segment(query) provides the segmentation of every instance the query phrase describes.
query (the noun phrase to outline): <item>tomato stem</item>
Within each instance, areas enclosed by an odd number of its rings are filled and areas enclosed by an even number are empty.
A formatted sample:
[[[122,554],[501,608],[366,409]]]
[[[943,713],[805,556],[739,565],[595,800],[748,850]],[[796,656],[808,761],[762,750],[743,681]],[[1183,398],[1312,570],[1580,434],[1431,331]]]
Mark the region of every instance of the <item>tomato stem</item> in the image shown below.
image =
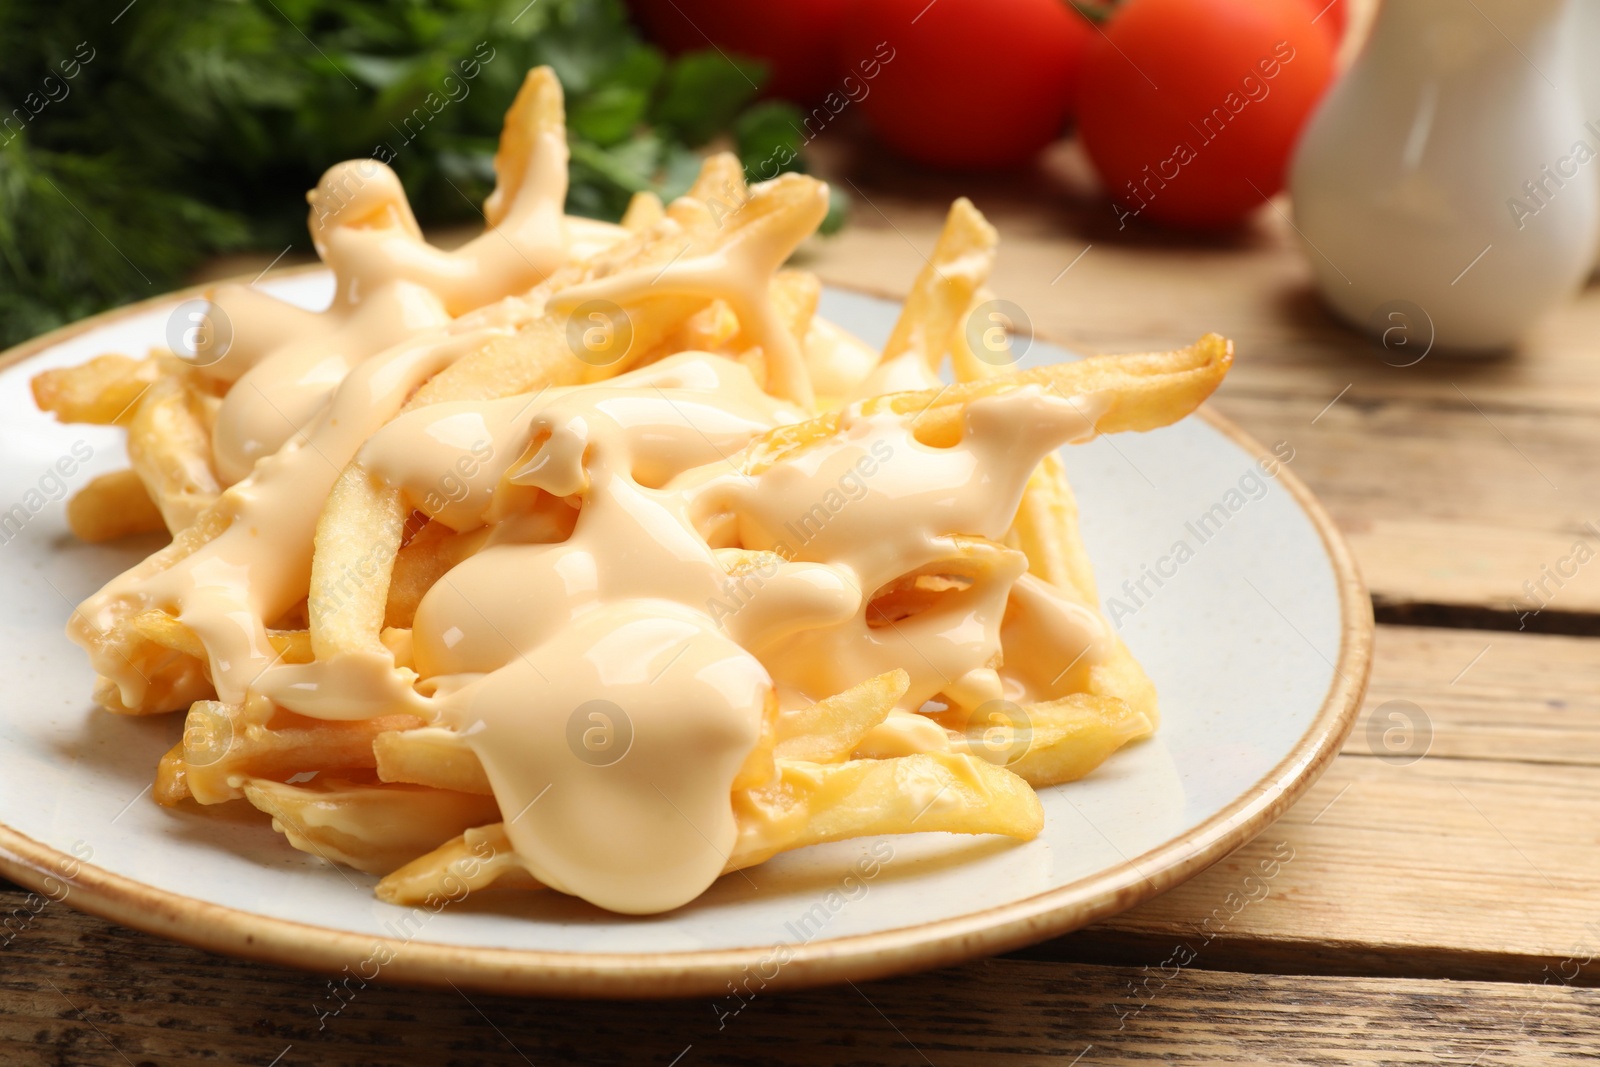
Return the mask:
[[[1067,5],[1092,22],[1099,24],[1109,20],[1119,5],[1120,0],[1066,0]]]

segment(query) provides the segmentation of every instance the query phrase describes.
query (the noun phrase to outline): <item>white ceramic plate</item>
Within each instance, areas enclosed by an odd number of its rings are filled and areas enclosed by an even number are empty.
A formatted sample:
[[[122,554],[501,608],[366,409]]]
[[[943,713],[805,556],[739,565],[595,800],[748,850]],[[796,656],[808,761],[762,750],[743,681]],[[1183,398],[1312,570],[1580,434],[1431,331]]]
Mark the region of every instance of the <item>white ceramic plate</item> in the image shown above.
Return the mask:
[[[814,846],[722,880],[694,904],[661,917],[621,918],[557,894],[486,894],[437,914],[383,905],[372,896],[373,879],[292,850],[252,811],[163,810],[147,795],[155,762],[179,737],[181,715],[127,720],[92,709],[90,668],[62,631],[73,604],[159,544],[77,545],[65,528],[63,497],[96,474],[125,465],[120,431],[58,424],[33,409],[27,381],[35,372],[111,351],[137,353],[164,342],[166,320],[187,292],[108,314],[27,344],[0,359],[0,510],[0,561],[6,590],[0,617],[0,873],[50,896],[129,925],[217,950],[336,972],[346,965],[396,980],[575,995],[663,995],[722,990],[749,971],[770,987],[869,977],[1001,951],[1079,927],[1173,886],[1256,835],[1314,781],[1347,733],[1367,680],[1371,609],[1343,543],[1288,464],[1271,479],[1256,461],[1264,450],[1214,414],[1146,435],[1123,435],[1068,449],[1066,459],[1107,610],[1159,688],[1165,719],[1155,739],[1125,749],[1083,782],[1042,790],[1047,826],[1031,844],[931,834]],[[883,342],[898,313],[895,304],[858,293],[827,291],[822,312],[874,344]],[[311,308],[326,305],[330,276],[310,270],[263,282],[261,287]],[[1063,350],[1035,341],[1023,364],[1066,359]]]

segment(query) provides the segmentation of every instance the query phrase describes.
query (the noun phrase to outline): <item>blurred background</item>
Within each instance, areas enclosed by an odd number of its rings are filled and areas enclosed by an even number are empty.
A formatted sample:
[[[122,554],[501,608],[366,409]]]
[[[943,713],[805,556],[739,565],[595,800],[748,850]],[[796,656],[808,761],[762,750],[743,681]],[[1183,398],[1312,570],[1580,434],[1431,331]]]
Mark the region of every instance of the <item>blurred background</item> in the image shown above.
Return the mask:
[[[63,0],[50,4],[0,0],[0,345],[189,281],[307,259],[303,193],[334,162],[372,156],[396,169],[432,239],[449,246],[479,226],[502,115],[530,66],[552,65],[568,93],[572,213],[615,220],[636,191],[683,192],[708,148],[736,150],[754,181],[804,169],[830,179],[834,200],[824,232],[895,225],[878,201],[936,205],[960,194],[1091,245],[1209,249],[1246,246],[1268,230],[1298,247],[1332,318],[1390,345],[1503,352],[1586,280],[1600,246],[1600,124],[1600,9],[1598,0],[1036,0],[228,0]]]
[[[0,343],[10,344],[109,306],[155,295],[195,277],[308,255],[303,194],[333,162],[368,155],[400,173],[423,225],[448,243],[452,227],[481,223],[477,208],[493,184],[491,159],[503,114],[528,67],[550,63],[568,92],[573,213],[616,219],[635,190],[653,189],[668,197],[686,188],[706,147],[734,148],[756,179],[782,170],[843,168],[864,150],[901,179],[919,181],[935,170],[956,173],[954,188],[987,181],[1058,184],[1063,201],[1083,204],[1114,230],[1174,226],[1224,232],[1243,224],[1279,187],[1292,138],[1330,78],[1350,21],[1344,0],[1140,0],[1075,6],[1055,0],[802,0],[765,4],[707,0],[137,0],[123,5],[73,0],[45,3],[0,2],[0,113]],[[1188,64],[1191,96],[1216,104],[1282,40],[1295,56],[1261,83],[1272,91],[1239,117],[1255,125],[1195,164],[1197,175],[1140,210],[1135,196],[1148,144],[1168,149],[1171,123],[1142,97],[1140,67]],[[837,182],[830,233],[865,208],[846,182]],[[1090,158],[1057,142],[1078,125],[1098,141]]]

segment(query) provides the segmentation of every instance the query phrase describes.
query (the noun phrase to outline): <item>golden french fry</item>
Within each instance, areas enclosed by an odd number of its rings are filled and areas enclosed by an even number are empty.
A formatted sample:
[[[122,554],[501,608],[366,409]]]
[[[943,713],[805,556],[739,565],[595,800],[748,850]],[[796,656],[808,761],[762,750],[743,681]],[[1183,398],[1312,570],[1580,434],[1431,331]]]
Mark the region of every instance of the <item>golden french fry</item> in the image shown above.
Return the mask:
[[[421,726],[420,719],[403,715],[351,721],[328,722],[268,708],[271,718],[267,722],[256,721],[256,710],[203,699],[192,704],[185,723],[182,759],[187,793],[201,804],[216,804],[241,797],[239,783],[242,777],[282,780],[304,772],[372,770],[376,762],[372,742],[379,734]]]
[[[184,652],[146,639],[131,624],[131,620],[126,620],[112,632],[92,631],[90,639],[126,664],[146,682],[142,698],[135,706],[128,706],[122,699],[119,686],[109,678],[97,677],[93,694],[96,704],[114,714],[140,716],[183,710],[197,700],[209,699],[215,696],[205,662]]]
[[[735,792],[764,786],[772,782],[778,773],[775,758],[776,735],[779,706],[776,691],[769,690],[765,700],[758,739],[734,779],[731,787]]]
[[[373,874],[387,874],[450,841],[466,829],[499,818],[494,799],[406,785],[367,785],[333,780],[315,785],[296,786],[255,778],[243,786],[244,797],[258,809],[272,816],[274,826],[295,848]]]
[[[881,357],[885,363],[909,352],[918,354],[935,370],[960,326],[964,322],[974,295],[987,279],[993,266],[999,235],[969,200],[963,197],[954,201],[930,259],[916,279]]]
[[[952,711],[930,716],[936,721],[965,736],[969,755],[1002,765],[1036,788],[1078,780],[1091,772],[1125,744],[1150,735],[1154,727],[1147,717],[1119,699],[1074,693],[1054,701],[1016,706],[983,719]]]
[[[471,892],[492,887],[510,889],[539,889],[543,887],[525,868],[517,856],[501,822],[467,830],[460,836],[392,872],[379,883],[375,893],[382,901],[397,905],[434,905],[440,901],[458,901]]]
[[[1186,348],[1165,353],[1091,357],[1074,362],[1029,369],[1018,374],[985,378],[940,389],[889,394],[864,401],[856,406],[864,415],[885,412],[911,417],[920,441],[938,447],[959,441],[961,413],[971,401],[1035,385],[1066,398],[1091,395],[1103,406],[1093,422],[1097,433],[1143,431],[1168,425],[1192,413],[1220,384],[1233,360],[1232,343],[1213,333]],[[839,432],[841,412],[829,412],[804,422],[779,427],[756,439],[744,452],[740,469],[754,475]]]
[[[197,398],[189,386],[186,376],[165,376],[150,384],[135,406],[128,427],[127,450],[133,469],[139,474],[169,529],[174,535],[194,524],[199,515],[215,501],[221,489],[211,465],[211,436]]]
[[[122,470],[99,476],[89,482],[67,503],[67,523],[76,537],[88,543],[99,543],[135,534],[167,530],[160,510],[156,507],[138,474],[132,470]]]
[[[131,630],[154,644],[205,662],[206,652],[200,637],[177,619],[161,611],[151,610],[136,615],[128,622]],[[312,663],[314,657],[309,630],[267,629],[267,640],[277,654],[277,662],[288,664]],[[386,627],[380,636],[382,644],[391,651],[409,646],[410,629]]]
[[[655,193],[646,190],[633,194],[621,220],[621,226],[636,233],[646,230],[660,222],[665,216],[665,210],[661,200]]]
[[[187,780],[187,766],[184,756],[184,746],[181,741],[161,757],[158,765],[153,790],[154,799],[163,806],[174,806],[190,796]]]
[[[952,371],[957,382],[967,382],[1011,372],[1014,360],[1011,356],[1009,336],[1002,331],[998,334],[988,331],[981,332],[973,327],[982,325],[972,318],[995,297],[987,288],[980,288],[972,296],[965,311],[949,337]],[[973,348],[971,342],[975,332],[985,338],[985,350],[981,357]],[[1000,344],[998,349],[989,341],[991,337]]]
[[[852,837],[937,831],[974,834],[1000,834],[1026,840],[1035,837],[1043,826],[1042,805],[1028,784],[1011,772],[966,754],[926,753],[876,760],[855,760],[831,765],[780,761],[778,781],[766,787],[734,794],[740,836],[729,862],[729,870],[751,866],[781,851]]]
[[[506,218],[527,176],[527,169],[541,134],[556,136],[565,144],[564,103],[560,84],[550,67],[537,67],[529,70],[505,118],[502,133],[494,159],[497,186],[483,204],[485,219],[491,228],[497,226]]]
[[[1098,697],[1115,697],[1146,718],[1153,728],[1160,724],[1160,712],[1154,684],[1123,642],[1114,635],[1107,635],[1111,646],[1105,659],[1091,667],[1089,673],[1089,693]]]
[[[97,357],[77,366],[47,370],[33,377],[31,385],[36,404],[41,410],[52,413],[63,423],[110,424],[126,420],[134,404],[163,372],[161,362],[155,358],[137,359],[122,355],[108,354]]]
[[[150,610],[133,617],[130,623],[132,629],[155,644],[192,657],[202,662],[206,660],[206,651],[199,637],[174,617],[162,611]]]
[[[479,759],[459,733],[444,727],[425,727],[381,733],[374,738],[373,745],[377,775],[384,782],[408,783],[480,795],[493,795],[490,783]]]
[[[1008,540],[1028,557],[1030,571],[1051,584],[1076,593],[1083,603],[1092,605],[1098,603],[1095,579],[1078,531],[1078,513],[1074,495],[1066,478],[1063,461],[1058,453],[1050,453],[1030,476]]]
[[[786,328],[765,285],[758,295],[717,285],[707,273],[715,264],[736,263],[741,273],[768,278],[815,229],[827,212],[827,186],[807,176],[790,173],[750,189],[748,198],[727,218],[710,220],[712,245],[699,256],[695,236],[705,239],[703,224],[683,238],[664,265],[640,264],[562,290],[552,305],[567,311],[592,300],[610,301],[635,319],[633,327],[636,337],[643,332],[639,318],[658,306],[672,309],[665,317],[675,323],[716,298],[726,299],[739,319],[747,347],[760,346],[765,354],[768,391],[808,408],[814,404],[798,341]],[[669,208],[669,223],[681,207],[690,214],[703,209],[703,202],[685,196]],[[654,334],[654,338],[664,337],[666,329]]]
[[[790,334],[800,343],[806,338],[820,299],[821,283],[816,275],[808,271],[782,270],[775,275],[771,284],[771,297],[776,313]]]
[[[445,573],[471,555],[482,545],[486,531],[458,533],[440,523],[430,521],[397,554],[390,584],[385,612],[385,627],[410,627],[422,598]]]
[[[1044,824],[1042,806],[1028,784],[1011,772],[965,754],[927,753],[881,760],[858,760],[829,765],[779,760],[777,778],[764,788],[736,791],[733,800],[740,833],[725,871],[753,866],[782,851],[853,837],[926,832],[1003,835],[1025,840],[1035,837]],[[501,825],[478,828],[395,871],[377,888],[380,898],[395,904],[420,904],[431,895],[453,896],[495,885],[505,888],[543,888],[521,865]],[[456,892],[445,892],[452,874]]]
[[[744,169],[737,157],[729,152],[717,152],[709,155],[705,158],[695,181],[685,195],[709,204],[722,204],[725,211],[731,211],[748,199],[749,191],[745,182]]]
[[[647,364],[662,356],[683,351],[725,352],[739,331],[738,319],[725,301],[717,299],[685,318],[680,325],[665,336],[658,346],[659,351],[641,358],[640,362]]]
[[[316,530],[311,574],[310,631],[315,658],[324,659],[341,653],[383,651],[380,638],[394,561],[399,550],[406,517],[401,490],[383,484],[354,462],[342,474],[331,491]]]
[[[1097,584],[1079,530],[1077,505],[1058,452],[1046,456],[1030,477],[1006,542],[1028,556],[1030,573],[1074,595],[1079,603],[1089,606],[1098,604]],[[1120,640],[1108,633],[1109,653],[1104,661],[1089,668],[1091,691],[1098,696],[1117,697],[1147,719],[1152,728],[1159,722],[1159,711],[1153,684]],[[978,358],[967,342],[967,330],[957,330],[952,340],[952,362],[959,383],[997,377],[1009,373],[1005,367]],[[989,297],[982,290],[973,297],[974,306]]]
[[[896,669],[868,680],[847,690],[802,709],[779,713],[775,757],[780,760],[831,763],[844,760],[853,752],[867,732],[884,721],[909,687],[909,677],[904,670]]]
[[[572,352],[565,329],[555,320],[541,319],[527,325],[514,335],[495,339],[480,349],[461,358],[424,383],[410,399],[404,410],[408,411],[439,402],[469,400],[485,400],[535,391],[545,386],[576,384],[587,368]]]

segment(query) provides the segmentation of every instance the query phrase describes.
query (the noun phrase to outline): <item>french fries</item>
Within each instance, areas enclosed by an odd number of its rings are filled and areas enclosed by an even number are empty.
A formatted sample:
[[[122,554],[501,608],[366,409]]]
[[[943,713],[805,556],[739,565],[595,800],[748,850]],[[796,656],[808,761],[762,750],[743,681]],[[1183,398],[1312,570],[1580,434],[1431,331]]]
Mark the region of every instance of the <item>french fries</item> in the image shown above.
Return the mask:
[[[965,406],[975,400],[1033,386],[1071,402],[1074,398],[1092,396],[1104,405],[1092,418],[1095,433],[1134,432],[1159,428],[1191,413],[1220,385],[1234,359],[1231,342],[1212,333],[1187,348],[1165,353],[1093,357],[1003,376],[989,377],[936,390],[896,393],[873,398],[856,405],[860,415],[887,413],[912,416],[919,441],[934,447],[947,447],[959,440]],[[839,432],[844,416],[832,411],[802,423],[778,427],[751,444],[741,463],[747,474],[758,474]]]
[[[211,464],[211,439],[203,407],[207,399],[195,389],[188,375],[170,375],[154,380],[135,404],[128,425],[128,455],[134,469],[160,511],[166,526],[174,535],[191,526],[218,497],[221,490]]]
[[[986,303],[998,234],[968,200],[959,199],[878,360],[818,316],[819,279],[782,265],[824,217],[827,187],[798,173],[750,186],[734,155],[710,155],[689,192],[670,203],[640,192],[617,229],[581,222],[583,238],[561,245],[566,134],[560,85],[546,68],[530,72],[506,118],[485,216],[508,245],[564,255],[523,293],[529,261],[475,290],[454,267],[431,295],[444,318],[361,364],[332,391],[320,423],[329,455],[306,433],[229,487],[214,425],[240,370],[205,375],[171,356],[104,356],[34,378],[37,405],[62,420],[125,426],[132,469],[96,478],[68,506],[73,532],[89,542],[166,528],[174,539],[78,612],[72,630],[103,672],[96,699],[117,713],[186,712],[183,736],[157,767],[155,798],[164,805],[244,802],[265,814],[293,847],[381,877],[379,899],[414,906],[486,888],[537,890],[583,850],[536,858],[572,797],[603,796],[607,811],[648,811],[645,851],[657,836],[711,847],[708,879],[808,845],[862,836],[932,832],[1034,838],[1045,817],[1036,789],[1077,780],[1157,728],[1155,688],[1101,615],[1062,459],[1042,446],[1017,467],[998,524],[952,519],[912,497],[846,560],[747,535],[741,499],[817,476],[841,502],[800,509],[805,534],[875,493],[861,467],[828,467],[877,432],[929,453],[964,447],[986,403],[1071,405],[1091,433],[1146,431],[1184,418],[1218,387],[1234,358],[1231,343],[1213,334],[1174,352],[1099,357],[1018,371],[974,350],[967,323]],[[436,503],[466,499],[455,467],[428,492],[362,446],[397,418],[428,428],[417,453],[450,456],[511,410],[525,438],[470,457],[495,486],[479,517]],[[621,603],[614,630],[654,634],[600,674],[667,702],[630,718],[599,682],[576,710],[550,705],[551,675],[578,677],[588,652],[538,660],[541,648]],[[393,276],[426,290],[410,208],[393,190],[370,198],[371,217],[314,217],[319,250],[390,239],[408,248]],[[548,730],[522,761],[502,762],[477,703],[500,678],[517,679],[517,720]],[[442,594],[504,585],[519,593],[541,574],[543,595],[440,624]],[[298,311],[274,328],[272,352],[325,343],[341,323]],[[802,685],[785,672],[815,633],[850,635]],[[265,526],[290,539],[274,568],[237,562]],[[633,765],[663,751],[705,760],[720,777],[669,760],[645,775]],[[451,658],[477,640],[505,647],[500,666]],[[555,800],[524,787],[522,763],[547,768]],[[695,601],[716,588],[733,597],[731,622]],[[339,411],[369,418],[360,435],[334,427]],[[957,383],[924,389],[949,355]],[[680,598],[664,591],[680,570],[698,576]],[[691,413],[719,405],[719,421],[706,430]],[[591,531],[610,521],[628,534],[612,541]],[[819,402],[812,371],[826,361],[826,390]],[[279,512],[246,509],[278,492]],[[315,204],[344,194],[326,181]],[[941,500],[970,491],[968,473]]]
[[[123,422],[151,384],[163,375],[165,369],[157,358],[137,359],[117,354],[106,354],[78,366],[48,370],[35,376],[31,383],[36,405],[65,423],[114,424]]]
[[[965,311],[992,269],[999,235],[969,200],[963,197],[955,200],[931,258],[908,294],[903,311],[881,355],[885,363],[910,355],[935,368],[952,343],[952,334],[965,318]]]
[[[1043,828],[1043,810],[1036,795],[1018,776],[971,756],[939,753],[830,764],[780,760],[778,779],[768,786],[733,794],[740,835],[724,870],[733,871],[758,864],[782,851],[854,837],[925,832],[996,834],[1029,840]],[[510,875],[522,889],[538,886],[518,860],[502,826],[487,826],[455,840],[391,873],[378,887],[379,898],[395,904],[420,904],[432,895],[450,895],[448,880],[481,841],[492,857],[466,881],[469,889],[488,888]]]
[[[439,846],[496,814],[492,799],[405,785],[373,786],[333,780],[319,787],[298,787],[263,779],[252,779],[243,786],[244,796],[254,807],[272,817],[274,827],[297,848],[368,873],[386,874],[419,854]]]
[[[832,763],[847,759],[854,751],[868,731],[885,720],[908,689],[908,678],[904,670],[896,670],[876,677],[810,706],[780,715],[777,722],[778,736],[776,754],[779,759],[819,763]]]
[[[130,469],[98,476],[82,488],[68,503],[67,514],[68,524],[74,536],[87,543],[98,543],[136,534],[166,529],[161,511],[152,500],[139,474]]]

